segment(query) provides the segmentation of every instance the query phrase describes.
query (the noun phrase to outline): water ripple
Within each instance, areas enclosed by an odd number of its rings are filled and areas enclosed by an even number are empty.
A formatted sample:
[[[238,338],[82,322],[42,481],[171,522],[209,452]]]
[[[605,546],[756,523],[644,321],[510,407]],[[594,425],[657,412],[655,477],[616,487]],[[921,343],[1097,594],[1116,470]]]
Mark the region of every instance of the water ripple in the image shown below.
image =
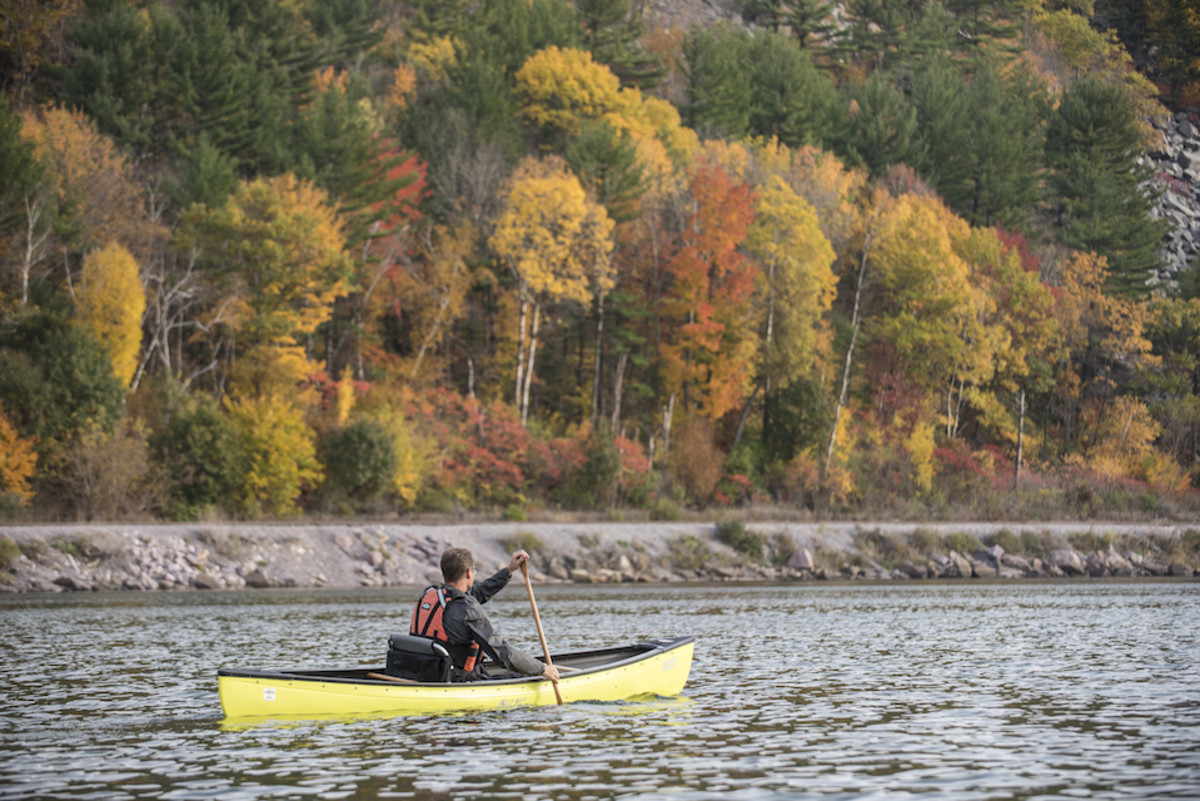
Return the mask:
[[[214,689],[218,667],[322,666],[379,663],[387,632],[404,628],[413,590],[8,597],[0,599],[4,649],[0,653],[0,798],[92,799],[410,798],[630,799],[661,795],[674,799],[1115,799],[1200,798],[1200,583],[1067,583],[545,588],[538,596],[549,639],[558,651],[680,633],[697,636],[696,663],[681,698],[454,716],[245,724],[221,719]],[[529,647],[535,642],[524,596],[510,590],[490,606],[503,633]]]

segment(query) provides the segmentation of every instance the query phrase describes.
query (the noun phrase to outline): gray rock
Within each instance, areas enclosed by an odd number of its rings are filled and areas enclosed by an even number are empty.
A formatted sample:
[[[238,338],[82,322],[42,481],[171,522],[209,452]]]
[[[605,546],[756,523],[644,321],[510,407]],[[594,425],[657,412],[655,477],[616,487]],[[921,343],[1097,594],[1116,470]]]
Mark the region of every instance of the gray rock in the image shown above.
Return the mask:
[[[1073,550],[1065,549],[1060,549],[1050,552],[1048,559],[1048,563],[1051,569],[1056,568],[1066,575],[1083,575],[1085,571],[1085,565],[1079,554]]]
[[[1169,575],[1174,576],[1188,576],[1192,575],[1192,568],[1185,564],[1176,562],[1169,565]]]
[[[814,570],[815,566],[815,561],[814,556],[808,548],[799,548],[792,553],[788,560],[787,566],[793,570],[808,571]]]
[[[194,587],[199,590],[210,590],[221,589],[223,585],[218,577],[208,573],[202,573],[197,576]]]
[[[65,589],[73,591],[92,591],[92,585],[85,580],[82,576],[65,574],[59,576],[53,580],[54,584]]]
[[[1028,560],[1019,555],[1005,553],[1001,560],[1001,566],[1027,573],[1033,572],[1033,566]]]
[[[256,589],[260,589],[272,587],[273,583],[262,569],[257,569],[244,576],[245,586]]]
[[[909,578],[918,579],[923,579],[928,577],[929,571],[923,566],[916,565],[909,561],[907,561],[898,568],[896,572],[901,574]]]
[[[974,576],[980,578],[992,578],[997,577],[998,573],[997,569],[990,561],[980,560],[972,560],[971,565]]]

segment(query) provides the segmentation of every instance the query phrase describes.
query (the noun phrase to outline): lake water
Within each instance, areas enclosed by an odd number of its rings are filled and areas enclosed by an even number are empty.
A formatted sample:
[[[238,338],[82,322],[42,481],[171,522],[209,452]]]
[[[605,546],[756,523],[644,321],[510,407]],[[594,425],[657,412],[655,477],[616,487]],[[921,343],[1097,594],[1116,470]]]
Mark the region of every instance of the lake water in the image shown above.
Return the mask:
[[[696,635],[696,660],[682,697],[622,704],[582,704],[460,716],[244,723],[223,720],[215,688],[219,667],[323,667],[382,664],[387,632],[404,629],[416,589],[0,596],[0,798],[164,799],[339,798],[688,799],[889,799],[1200,798],[1200,582],[1076,582],[718,586],[557,586],[538,589],[538,605],[552,650],[565,651],[668,635]],[[515,583],[488,605],[504,634],[536,653],[537,639],[523,587]]]

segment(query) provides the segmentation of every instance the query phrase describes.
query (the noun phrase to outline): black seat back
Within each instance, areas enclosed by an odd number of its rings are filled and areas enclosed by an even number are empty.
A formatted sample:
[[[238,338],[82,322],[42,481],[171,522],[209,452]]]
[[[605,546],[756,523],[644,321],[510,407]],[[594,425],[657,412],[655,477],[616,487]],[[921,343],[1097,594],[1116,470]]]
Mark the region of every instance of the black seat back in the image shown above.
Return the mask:
[[[386,670],[388,675],[424,682],[450,682],[452,662],[450,654],[442,644],[430,638],[406,634],[394,634],[389,637]]]

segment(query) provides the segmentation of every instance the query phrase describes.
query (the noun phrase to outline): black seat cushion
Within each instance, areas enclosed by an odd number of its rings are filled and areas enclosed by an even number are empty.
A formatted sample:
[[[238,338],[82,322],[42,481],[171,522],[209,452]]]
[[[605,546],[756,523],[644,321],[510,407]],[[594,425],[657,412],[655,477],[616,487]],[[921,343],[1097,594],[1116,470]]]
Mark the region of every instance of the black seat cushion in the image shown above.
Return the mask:
[[[450,682],[452,660],[449,653],[443,645],[430,638],[404,634],[394,634],[389,637],[386,670],[388,675],[424,682]]]

